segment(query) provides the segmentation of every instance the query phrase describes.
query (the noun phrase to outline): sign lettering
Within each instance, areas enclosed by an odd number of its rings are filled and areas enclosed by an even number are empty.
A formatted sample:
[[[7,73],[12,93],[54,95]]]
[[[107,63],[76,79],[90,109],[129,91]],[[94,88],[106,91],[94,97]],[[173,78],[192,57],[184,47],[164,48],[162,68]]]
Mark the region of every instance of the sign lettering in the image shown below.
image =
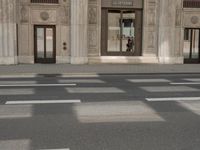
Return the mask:
[[[113,6],[133,6],[133,0],[113,0],[112,3]]]

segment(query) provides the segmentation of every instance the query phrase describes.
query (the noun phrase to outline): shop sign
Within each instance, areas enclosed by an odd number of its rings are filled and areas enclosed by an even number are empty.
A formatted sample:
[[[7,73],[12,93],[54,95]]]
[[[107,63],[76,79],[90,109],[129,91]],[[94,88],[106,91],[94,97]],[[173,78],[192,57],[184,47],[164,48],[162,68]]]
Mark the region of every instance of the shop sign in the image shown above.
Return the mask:
[[[133,0],[112,0],[112,5],[115,6],[133,6],[134,2],[133,4]]]

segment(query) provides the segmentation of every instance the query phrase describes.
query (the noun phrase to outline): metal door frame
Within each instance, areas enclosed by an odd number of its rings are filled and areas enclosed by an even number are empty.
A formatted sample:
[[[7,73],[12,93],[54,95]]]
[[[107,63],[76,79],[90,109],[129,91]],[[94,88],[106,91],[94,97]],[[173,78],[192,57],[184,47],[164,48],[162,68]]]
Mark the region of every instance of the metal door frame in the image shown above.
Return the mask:
[[[184,63],[200,63],[200,28],[186,28],[184,29],[191,30],[190,37],[189,42],[190,40],[190,49],[189,52],[190,50],[189,57],[190,58],[184,58]],[[193,44],[193,31],[195,30],[199,30],[199,34],[198,45],[198,50],[199,48],[198,53],[199,58],[197,59],[193,59],[192,56],[192,52],[193,46],[192,48]]]
[[[34,59],[35,63],[56,63],[56,26],[54,25],[34,25]],[[38,58],[37,55],[37,28],[44,28],[44,52],[45,58]],[[46,58],[46,30],[47,28],[51,28],[53,31],[53,58]]]
[[[141,56],[142,54],[142,9],[135,9],[125,8],[121,9],[113,8],[102,8],[102,18],[101,41],[101,55],[104,56]],[[131,11],[135,12],[136,17],[135,30],[136,31],[135,34],[136,39],[135,40],[135,48],[136,54],[135,54],[131,52],[122,52],[122,45],[121,40],[123,39],[120,39],[120,52],[108,52],[108,16],[109,10],[115,10],[120,12],[121,20],[123,19],[123,11]],[[122,24],[121,22],[120,28],[120,32],[122,35]]]

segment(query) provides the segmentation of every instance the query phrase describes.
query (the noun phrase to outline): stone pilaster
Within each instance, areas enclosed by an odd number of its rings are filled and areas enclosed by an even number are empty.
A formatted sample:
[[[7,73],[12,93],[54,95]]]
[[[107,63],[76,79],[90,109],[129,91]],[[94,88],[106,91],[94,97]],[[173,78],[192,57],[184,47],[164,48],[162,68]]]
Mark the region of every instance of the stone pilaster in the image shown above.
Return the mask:
[[[148,57],[156,57],[158,52],[157,47],[157,38],[158,32],[157,30],[158,24],[157,20],[159,15],[158,12],[158,1],[160,0],[144,0],[143,18],[143,52],[143,56]]]
[[[180,34],[178,33],[179,27],[181,23],[180,11],[181,5],[181,0],[160,0],[159,9],[159,14],[160,14],[159,18],[159,22],[158,45],[158,55],[160,63],[167,64],[171,63],[169,64],[181,63],[184,61],[183,60],[177,52],[178,51],[181,49],[177,48],[177,44],[180,44],[179,40],[176,39],[179,38],[180,38]]]
[[[16,38],[16,0],[0,0],[0,64],[15,64],[16,62],[16,53],[17,49]]]
[[[88,0],[71,0],[71,63],[74,64],[83,64],[88,63],[88,47],[87,43],[88,35],[87,37],[88,29]]]
[[[101,19],[101,0],[89,0],[88,11],[88,56],[91,57],[96,57],[100,55],[100,50],[101,44],[100,46],[101,40]]]

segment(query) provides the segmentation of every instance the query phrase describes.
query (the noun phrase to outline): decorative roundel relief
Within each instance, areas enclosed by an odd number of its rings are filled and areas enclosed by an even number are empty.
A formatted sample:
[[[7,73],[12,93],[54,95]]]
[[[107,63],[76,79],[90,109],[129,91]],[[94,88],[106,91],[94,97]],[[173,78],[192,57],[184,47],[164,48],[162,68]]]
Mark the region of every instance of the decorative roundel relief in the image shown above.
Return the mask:
[[[40,15],[41,19],[45,21],[49,19],[49,15],[48,12],[41,12]]]
[[[191,17],[191,21],[193,24],[197,24],[199,22],[199,18],[197,16],[193,16]]]

